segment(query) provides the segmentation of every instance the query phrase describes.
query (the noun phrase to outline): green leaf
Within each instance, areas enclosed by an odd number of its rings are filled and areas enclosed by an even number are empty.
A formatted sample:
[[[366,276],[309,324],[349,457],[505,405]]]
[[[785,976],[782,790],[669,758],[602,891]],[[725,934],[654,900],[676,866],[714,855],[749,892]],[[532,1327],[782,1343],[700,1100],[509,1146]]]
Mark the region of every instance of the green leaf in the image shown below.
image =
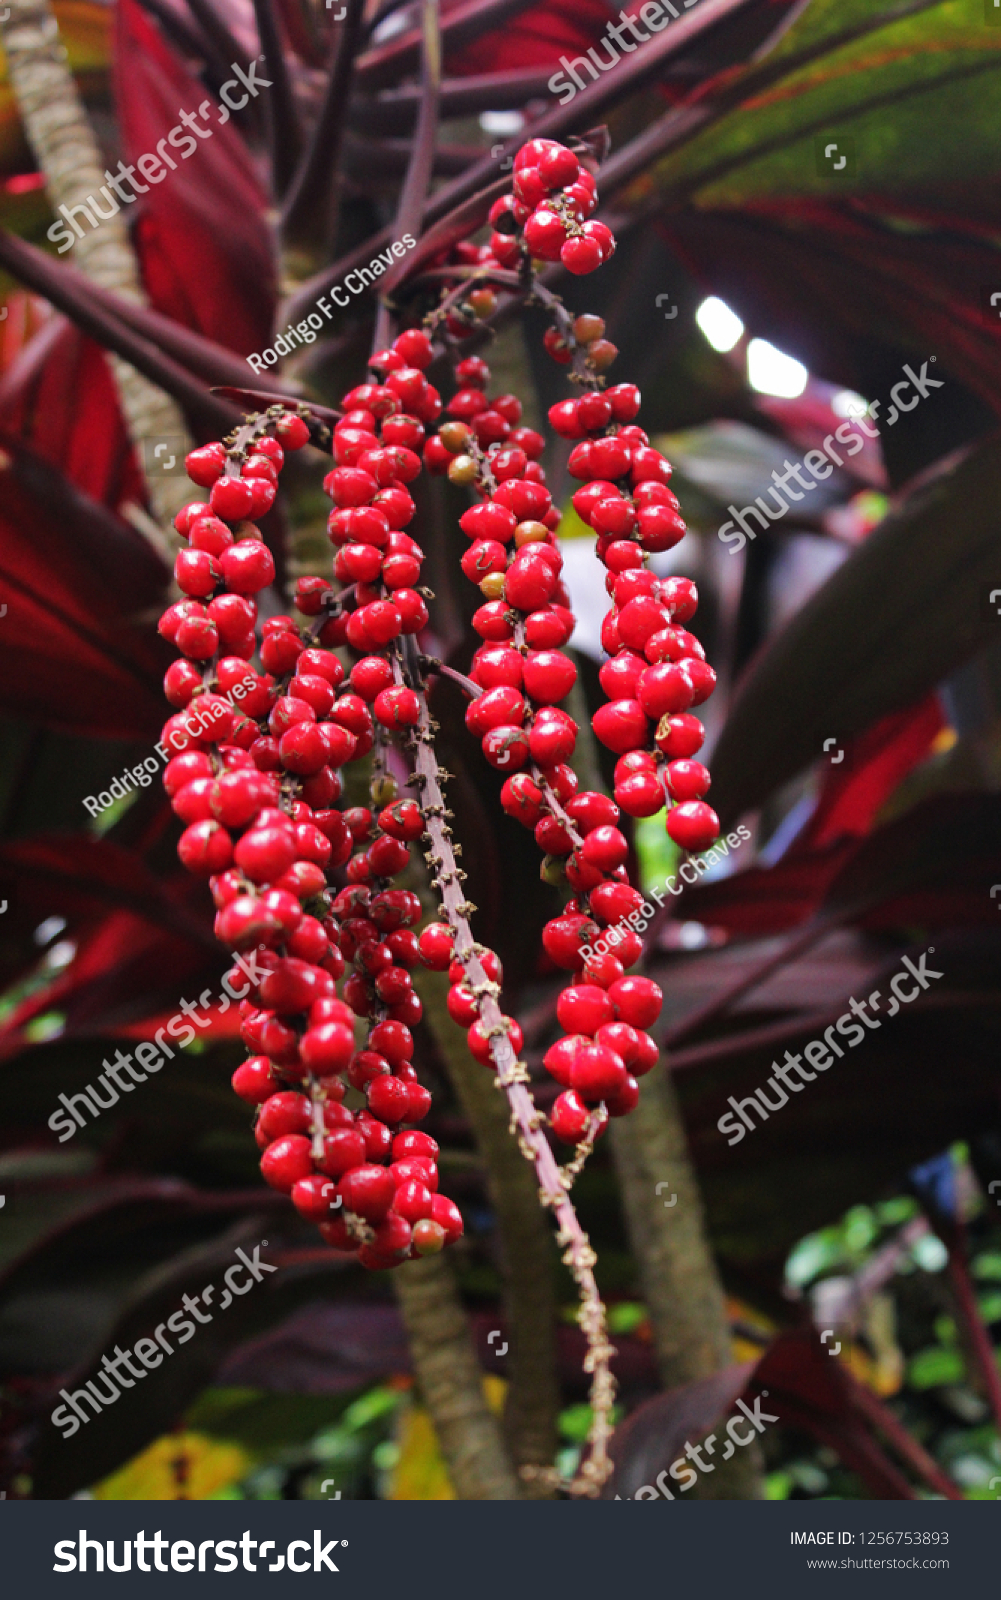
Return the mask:
[[[699,207],[728,207],[792,196],[834,198],[877,192],[882,195],[919,193],[925,207],[930,197],[953,193],[957,184],[987,180],[996,169],[996,118],[993,108],[996,77],[1001,68],[1001,29],[986,28],[980,7],[967,0],[950,0],[888,24],[798,67],[793,64],[799,52],[836,39],[855,24],[875,21],[870,0],[814,0],[765,61],[765,70],[789,60],[789,73],[747,97],[740,106],[662,160],[657,173],[663,189],[691,193]],[[818,158],[814,141],[820,135],[826,141],[848,136],[855,142],[854,160],[839,173]],[[751,64],[746,73],[753,82],[761,69]],[[901,7],[885,7],[888,17]]]
[[[964,1376],[964,1363],[959,1350],[930,1347],[911,1358],[908,1368],[908,1382],[913,1389],[921,1390],[961,1382]]]

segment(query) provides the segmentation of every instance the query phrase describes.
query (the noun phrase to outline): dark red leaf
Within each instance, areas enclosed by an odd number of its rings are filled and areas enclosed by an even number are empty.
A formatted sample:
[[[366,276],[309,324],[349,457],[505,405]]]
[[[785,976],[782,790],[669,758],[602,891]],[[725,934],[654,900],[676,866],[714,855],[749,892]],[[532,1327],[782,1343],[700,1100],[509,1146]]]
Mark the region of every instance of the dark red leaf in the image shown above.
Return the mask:
[[[8,457],[3,508],[0,512],[0,582],[7,609],[0,632],[1,704],[17,717],[32,716],[48,725],[79,733],[120,737],[152,735],[165,718],[158,682],[165,654],[153,630],[135,620],[135,614],[160,599],[168,577],[166,567],[138,532],[82,494],[13,437],[0,433],[0,447]]]
[[[276,301],[275,263],[265,218],[268,202],[243,143],[231,125],[230,113],[210,99],[210,112],[198,122],[202,135],[187,160],[175,149],[176,169],[139,197],[136,241],[146,288],[156,308],[245,356],[268,345]],[[115,86],[119,127],[127,165],[147,153],[153,154],[178,121],[181,109],[193,113],[207,101],[202,85],[191,75],[134,0],[124,0],[116,7]]]
[[[942,729],[944,719],[937,694],[926,696],[917,706],[888,715],[856,739],[846,742],[843,760],[829,769],[815,810],[804,832],[795,840],[795,853],[826,846],[847,835],[860,837],[868,833],[878,811],[908,773],[928,754],[929,747]]]
[[[744,1392],[755,1369],[754,1361],[728,1366],[708,1377],[671,1390],[639,1405],[615,1431],[609,1449],[616,1468],[602,1491],[602,1499],[633,1498],[640,1487],[656,1488],[657,1480],[684,1451],[685,1442],[697,1443],[719,1418],[731,1410],[738,1397]]]
[[[558,64],[561,54],[575,55],[598,43],[612,19],[604,0],[578,0],[571,9],[558,0],[546,0],[541,4],[532,5],[475,41],[447,51],[448,72],[458,76]]]
[[[17,434],[41,456],[55,465],[74,485],[97,502],[117,510],[125,502],[145,503],[145,484],[128,441],[113,380],[104,351],[60,315],[54,315],[20,352],[0,382],[0,429]]]

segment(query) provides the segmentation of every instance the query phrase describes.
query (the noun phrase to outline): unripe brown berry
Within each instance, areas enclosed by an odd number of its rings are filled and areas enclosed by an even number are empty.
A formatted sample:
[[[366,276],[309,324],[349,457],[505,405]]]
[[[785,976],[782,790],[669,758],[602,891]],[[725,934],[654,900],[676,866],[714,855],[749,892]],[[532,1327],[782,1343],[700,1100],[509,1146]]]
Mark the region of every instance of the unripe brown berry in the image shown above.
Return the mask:
[[[469,438],[469,427],[461,421],[446,421],[439,430],[438,437],[445,448],[454,455],[458,454],[466,449]]]
[[[469,303],[478,318],[483,319],[491,315],[496,307],[496,296],[493,290],[489,288],[481,288],[471,292],[469,296]]]
[[[451,483],[462,486],[468,486],[476,482],[478,471],[476,461],[469,455],[457,455],[447,468],[447,475]]]
[[[446,1240],[446,1234],[441,1225],[430,1218],[422,1218],[413,1225],[412,1244],[418,1255],[423,1256],[438,1253],[442,1250]]]
[[[515,529],[514,536],[515,545],[519,548],[529,543],[546,541],[548,537],[548,530],[543,523],[533,520],[526,520],[518,524]]]
[[[574,337],[579,344],[590,344],[597,340],[602,339],[605,331],[605,324],[602,318],[594,314],[582,314],[575,319],[573,326]]]
[[[370,787],[370,794],[373,805],[381,808],[391,803],[397,799],[399,791],[397,781],[388,774],[381,774],[372,780]]]
[[[486,575],[479,585],[480,590],[486,600],[496,600],[504,598],[505,582],[505,575],[501,572],[494,572]]]
[[[588,354],[589,360],[596,371],[601,372],[607,369],[617,357],[619,352],[617,347],[610,341],[603,339],[598,339],[589,345]]]
[[[566,888],[567,880],[563,860],[558,857],[547,855],[543,860],[540,869],[540,880],[556,888]]]

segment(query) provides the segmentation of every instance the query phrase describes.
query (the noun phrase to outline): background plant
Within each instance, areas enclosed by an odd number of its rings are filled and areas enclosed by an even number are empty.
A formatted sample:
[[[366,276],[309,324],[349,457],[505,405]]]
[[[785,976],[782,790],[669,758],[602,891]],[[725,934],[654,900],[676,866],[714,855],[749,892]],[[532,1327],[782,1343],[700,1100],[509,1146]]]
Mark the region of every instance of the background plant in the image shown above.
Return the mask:
[[[229,1359],[216,1345],[174,1370],[143,1417],[121,1416],[85,1457],[53,1452],[32,1430],[54,1380],[185,1278],[272,1205],[255,1183],[247,1127],[225,1084],[238,1055],[226,1019],[131,1111],[58,1150],[44,1126],[59,1093],[84,1085],[112,1039],[143,1036],[221,973],[204,907],[174,867],[170,819],[155,789],[85,829],[81,799],[147,753],[159,727],[162,657],[152,626],[169,578],[158,498],[174,485],[142,472],[168,427],[135,418],[104,352],[113,352],[179,406],[192,440],[217,436],[236,416],[211,387],[249,385],[246,357],[389,241],[408,173],[434,167],[421,237],[499,176],[480,113],[528,108],[541,135],[612,130],[599,187],[620,248],[588,297],[620,349],[619,370],[644,389],[645,422],[671,458],[686,517],[700,534],[687,569],[703,593],[701,640],[721,671],[711,797],[726,826],[750,818],[756,857],[732,876],[691,889],[656,932],[649,970],[668,995],[672,1080],[658,1079],[579,1190],[584,1220],[604,1255],[608,1296],[648,1308],[650,1341],[615,1338],[639,1362],[621,1399],[710,1377],[732,1354],[706,1232],[737,1315],[788,1328],[800,1314],[781,1294],[783,1259],[802,1232],[901,1193],[910,1168],[964,1138],[983,1193],[998,1174],[993,1059],[997,697],[994,643],[997,333],[984,308],[996,279],[991,93],[999,35],[967,4],[777,6],[706,0],[562,109],[544,91],[558,60],[600,39],[606,9],[472,4],[442,12],[443,73],[420,72],[421,19],[377,42],[359,5],[332,39],[319,9],[55,8],[103,166],[132,160],[261,48],[274,84],[255,124],[235,114],[193,160],[144,198],[128,239],[146,309],[71,253],[68,264],[37,252],[80,152],[61,163],[32,126],[30,93],[12,75],[3,109],[7,291],[0,412],[5,487],[0,565],[4,675],[4,1032],[6,1404],[12,1473],[32,1471],[37,1494],[65,1494],[94,1482],[171,1428]],[[482,1361],[502,1303],[522,1342],[511,1341],[506,1435],[551,1453],[562,1401],[577,1400],[554,1305],[568,1303],[522,1160],[449,1053],[444,1024],[434,1034],[441,1089],[455,1081],[447,1142],[473,1230],[459,1273],[466,1310],[446,1282],[434,1290],[468,1351],[467,1311],[484,1313]],[[461,747],[458,694],[442,686],[435,714],[446,732],[457,833],[480,840],[467,889],[482,911],[478,936],[501,951],[530,1050],[543,1054],[556,986],[531,955],[550,907],[533,847],[499,814],[492,775]],[[801,1041],[931,940],[947,978],[849,1064],[729,1155],[714,1128],[728,1095],[749,1092],[776,1053]],[[832,401],[843,388],[874,399],[932,354],[948,386],[832,480],[822,512],[784,523],[733,559],[714,537],[730,503],[747,504],[785,454],[795,460],[831,431]],[[798,398],[764,397],[747,387],[741,341],[729,355],[709,348],[692,315],[709,292],[726,299],[751,333],[797,354],[814,375]],[[442,487],[424,508],[440,657],[467,665],[469,597],[456,579],[458,502]],[[369,1312],[369,1299],[293,1237],[294,1273],[232,1338],[257,1339],[308,1310]],[[283,365],[279,381],[328,403],[355,380],[374,333],[357,300],[330,337]],[[301,473],[269,531],[281,582],[327,560],[319,464]],[[533,353],[542,329],[529,312],[530,339],[503,325],[489,360],[524,395],[527,361],[542,410],[563,395],[561,371]],[[855,139],[855,170],[836,176],[817,165],[816,140]],[[639,831],[635,846],[655,882],[675,864]],[[397,1344],[375,1372],[339,1372],[358,1388],[408,1364]],[[11,60],[16,27],[46,14],[13,1],[2,33]],[[580,655],[582,691],[597,704],[596,659]],[[330,1385],[346,1334],[324,1334]],[[969,1343],[956,1342],[969,1382],[982,1388]],[[680,1202],[668,1211],[654,1190],[667,1177]],[[667,321],[655,299],[667,290],[680,314]],[[822,754],[831,736],[846,753],[835,767]],[[558,501],[562,455],[546,462]]]

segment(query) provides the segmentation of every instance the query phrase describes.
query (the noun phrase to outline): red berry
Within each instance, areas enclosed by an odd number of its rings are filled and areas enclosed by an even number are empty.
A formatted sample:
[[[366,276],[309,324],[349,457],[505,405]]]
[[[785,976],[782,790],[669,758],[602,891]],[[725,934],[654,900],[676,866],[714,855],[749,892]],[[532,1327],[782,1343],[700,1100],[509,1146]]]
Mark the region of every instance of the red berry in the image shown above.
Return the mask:
[[[563,699],[576,682],[577,670],[571,659],[558,651],[542,650],[529,652],[524,662],[524,684],[526,693],[538,704],[552,705]]]
[[[615,787],[615,798],[625,812],[636,819],[654,815],[664,807],[665,795],[660,781],[655,772],[643,771],[629,774]]]
[[[369,1083],[367,1091],[369,1110],[375,1116],[390,1125],[395,1125],[407,1118],[409,1104],[408,1085],[403,1079],[390,1074],[377,1077]]]
[[[592,1037],[603,1024],[614,1020],[615,1014],[612,1001],[606,992],[593,984],[570,985],[560,996],[557,1002],[557,1017],[562,1027],[569,1033],[585,1034]]]
[[[703,801],[686,801],[669,811],[666,825],[669,836],[684,849],[698,852],[706,849],[718,838],[720,830],[719,820],[714,810]]]
[[[238,843],[233,853],[237,864],[252,882],[263,883],[275,880],[290,868],[295,858],[295,847],[290,829],[279,826],[270,825],[265,827],[258,827],[245,834]]]
[[[311,1071],[318,1074],[332,1074],[345,1070],[354,1054],[354,1037],[352,1029],[342,1021],[329,1021],[310,1027],[302,1036],[300,1042],[300,1054],[304,1065]]]
[[[375,717],[385,728],[396,729],[413,726],[419,721],[421,712],[420,702],[416,693],[408,688],[401,686],[381,691],[376,697],[373,707]]]
[[[568,914],[550,920],[544,927],[542,936],[543,946],[547,954],[556,965],[566,970],[579,971],[584,963],[583,946],[593,944],[598,935],[598,928],[593,921],[579,913]]]
[[[627,1072],[621,1057],[605,1045],[589,1044],[582,1047],[575,1056],[571,1069],[571,1086],[585,1102],[595,1103],[622,1090],[626,1084]],[[604,999],[604,991],[598,991]]]
[[[453,1201],[444,1195],[433,1194],[431,1198],[431,1217],[444,1231],[448,1242],[452,1242],[463,1235],[463,1223],[461,1213]]]
[[[433,359],[433,349],[430,337],[421,328],[405,329],[394,341],[394,348],[403,358],[409,366],[423,370],[430,365]]]
[[[581,852],[584,862],[604,873],[610,873],[617,867],[623,865],[628,856],[629,848],[625,837],[618,828],[610,826],[598,826],[585,837]]]
[[[567,269],[576,275],[585,275],[595,270],[602,262],[602,251],[597,239],[578,236],[566,240],[559,253],[559,258]]]
[[[252,595],[265,588],[273,582],[275,575],[274,560],[269,548],[257,539],[244,539],[236,542],[223,553],[219,561],[223,580],[228,588],[236,595]]]
[[[700,800],[710,787],[710,775],[707,768],[701,763],[694,761],[682,759],[670,762],[666,769],[666,778],[668,790],[673,798],[678,801]]]
[[[619,755],[647,744],[649,723],[642,706],[638,701],[630,698],[623,698],[608,703],[597,710],[592,719],[592,727],[600,742]]]
[[[656,744],[670,758],[686,758],[695,754],[701,747],[704,741],[705,733],[704,727],[698,718],[686,713],[666,718],[658,727],[656,734]]]
[[[664,715],[673,715],[686,711],[693,702],[694,691],[687,663],[663,663],[648,667],[641,676],[637,688],[637,697],[645,712],[657,722]]]
[[[625,977],[614,984],[608,993],[614,1007],[617,1020],[623,1021],[638,1029],[644,1029],[650,1026],[660,1014],[663,996],[658,985],[646,977]]]
[[[634,699],[639,681],[647,665],[644,657],[633,651],[623,649],[614,657],[603,664],[599,672],[599,683],[604,693],[612,700],[621,698]]]
[[[480,1064],[491,1066],[490,1039],[482,1022],[477,1019],[467,1031],[467,1041],[471,1054]],[[510,1018],[505,1018],[508,1025],[508,1037],[516,1055],[520,1054],[523,1044],[523,1033],[518,1023]]]
[[[311,1221],[321,1223],[330,1219],[334,1214],[331,1210],[331,1205],[335,1195],[335,1184],[328,1178],[317,1173],[297,1180],[292,1187],[291,1194],[292,1201],[297,1211]]]
[[[605,1104],[610,1116],[619,1117],[629,1114],[637,1105],[639,1101],[639,1087],[635,1077],[627,1073],[625,1080],[621,1088],[605,1098]]]
[[[220,517],[228,521],[238,521],[249,515],[253,501],[253,495],[250,482],[239,477],[221,476],[212,484],[209,502],[213,511]]]
[[[554,262],[561,259],[561,253],[567,241],[567,231],[564,223],[557,213],[541,204],[526,221],[524,229],[524,239],[532,255],[540,259]]]
[[[557,1097],[550,1113],[550,1121],[556,1136],[566,1144],[576,1144],[584,1137],[590,1118],[590,1111],[578,1094],[571,1089],[567,1089]]]
[[[309,429],[305,421],[291,413],[285,413],[278,420],[275,430],[278,439],[285,451],[296,451],[304,447],[309,442]]]
[[[547,149],[540,155],[538,162],[539,174],[550,190],[560,189],[576,181],[580,172],[580,165],[576,155],[564,146],[557,145],[553,148]]]
[[[310,1130],[311,1106],[307,1096],[289,1091],[281,1091],[271,1095],[261,1108],[257,1126],[269,1141],[287,1134],[302,1134]]]
[[[214,820],[202,820],[196,822],[186,829],[178,842],[177,851],[179,858],[187,870],[199,876],[207,877],[225,870],[233,859],[233,845],[228,831]]]
[[[492,766],[505,773],[517,771],[525,766],[530,757],[530,745],[529,736],[523,728],[503,724],[490,730],[482,739],[481,746],[484,756]]]
[[[426,1218],[431,1218],[433,1213],[432,1194],[425,1184],[411,1179],[397,1189],[393,1201],[393,1211],[411,1223],[417,1223]]]
[[[603,922],[610,924],[622,921],[639,911],[643,903],[642,895],[627,883],[611,881],[606,881],[596,887],[589,895],[589,901],[593,912]]]
[[[339,1192],[346,1210],[356,1214],[371,1222],[380,1222],[389,1210],[395,1195],[394,1181],[388,1170],[380,1166],[365,1164],[357,1167],[345,1174],[339,1185]]]
[[[612,413],[614,420],[620,423],[630,423],[638,414],[641,403],[640,391],[635,384],[623,383],[606,389],[603,394],[612,407]]]
[[[433,970],[446,971],[452,959],[455,934],[451,927],[442,923],[432,923],[425,928],[419,937],[419,942],[422,958],[425,964]]]
[[[239,1097],[251,1105],[260,1105],[273,1094],[275,1086],[270,1059],[266,1056],[252,1056],[245,1061],[236,1070],[231,1078],[232,1087]]]
[[[265,1151],[260,1164],[263,1177],[270,1186],[288,1193],[296,1182],[311,1175],[311,1139],[301,1135],[289,1135],[275,1140]]]

